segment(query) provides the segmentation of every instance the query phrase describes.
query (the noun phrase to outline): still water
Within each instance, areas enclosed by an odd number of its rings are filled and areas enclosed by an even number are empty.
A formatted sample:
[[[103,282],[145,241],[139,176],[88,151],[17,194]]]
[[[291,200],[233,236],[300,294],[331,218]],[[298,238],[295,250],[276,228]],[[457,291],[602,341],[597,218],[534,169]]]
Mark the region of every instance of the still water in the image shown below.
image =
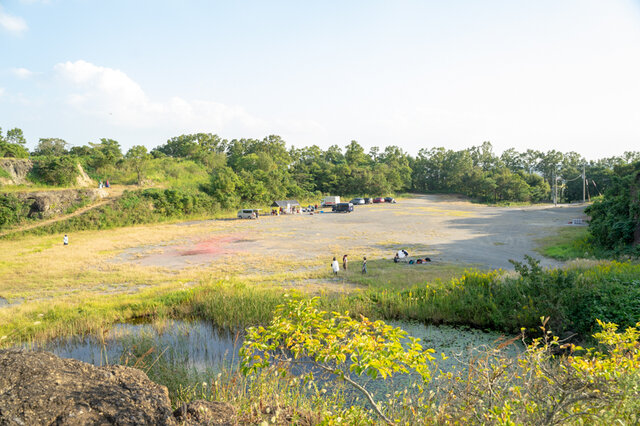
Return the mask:
[[[243,331],[235,332],[219,328],[208,322],[202,321],[189,322],[169,320],[151,324],[118,324],[107,330],[99,337],[92,335],[61,338],[35,348],[49,351],[63,358],[72,358],[99,366],[109,364],[133,363],[141,354],[150,350],[148,357],[155,359],[161,357],[168,365],[179,365],[195,373],[215,372],[238,364],[238,353],[243,341]],[[466,328],[427,325],[411,322],[387,321],[387,324],[404,329],[409,335],[423,339],[423,347],[435,349],[437,355],[443,353],[449,358],[443,362],[438,355],[439,368],[446,371],[465,362],[473,353],[472,348],[494,347],[506,338],[512,337],[498,333]],[[523,349],[522,343],[514,343],[504,350],[508,353],[515,355]]]

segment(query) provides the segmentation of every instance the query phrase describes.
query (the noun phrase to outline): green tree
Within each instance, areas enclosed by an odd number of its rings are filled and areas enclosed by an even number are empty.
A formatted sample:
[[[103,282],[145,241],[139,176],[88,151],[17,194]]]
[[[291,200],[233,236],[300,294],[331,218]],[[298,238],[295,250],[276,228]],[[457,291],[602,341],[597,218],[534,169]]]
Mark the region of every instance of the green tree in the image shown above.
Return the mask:
[[[602,200],[596,202],[585,210],[591,217],[589,230],[597,245],[604,248],[623,251],[629,248],[634,241],[634,235],[640,236],[640,161],[633,164],[615,167],[615,173],[612,184],[606,191]]]
[[[147,151],[147,147],[140,145],[135,145],[129,149],[125,157],[131,167],[136,171],[137,177],[137,183],[138,185],[142,184],[143,179],[150,156]]]
[[[354,167],[363,166],[369,163],[369,158],[366,154],[363,147],[354,140],[352,140],[349,145],[347,145],[344,157],[345,157],[346,161],[349,166]]]
[[[26,142],[21,129],[17,128],[11,129],[7,133],[5,138],[2,134],[2,130],[0,127],[0,157],[27,158],[29,153],[25,146]]]
[[[225,166],[214,169],[212,172],[209,186],[207,192],[224,208],[228,208],[236,205],[238,198],[236,194],[238,186],[241,186],[241,181],[234,171],[228,167]]]
[[[40,138],[37,146],[32,155],[41,156],[61,156],[67,154],[68,152],[66,148],[67,144],[65,140],[58,138]]]
[[[115,166],[123,157],[119,142],[111,139],[102,138],[99,143],[89,143],[91,150],[89,160],[90,166],[97,170],[103,169],[109,166]]]

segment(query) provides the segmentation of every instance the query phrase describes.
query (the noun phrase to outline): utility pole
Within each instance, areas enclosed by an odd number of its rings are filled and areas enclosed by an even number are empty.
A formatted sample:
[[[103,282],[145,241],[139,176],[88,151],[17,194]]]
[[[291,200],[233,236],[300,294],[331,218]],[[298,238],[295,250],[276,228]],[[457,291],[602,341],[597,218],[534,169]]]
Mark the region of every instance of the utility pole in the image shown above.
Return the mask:
[[[583,170],[582,174],[583,184],[583,205],[586,201],[586,177],[585,168],[585,164],[583,164]]]

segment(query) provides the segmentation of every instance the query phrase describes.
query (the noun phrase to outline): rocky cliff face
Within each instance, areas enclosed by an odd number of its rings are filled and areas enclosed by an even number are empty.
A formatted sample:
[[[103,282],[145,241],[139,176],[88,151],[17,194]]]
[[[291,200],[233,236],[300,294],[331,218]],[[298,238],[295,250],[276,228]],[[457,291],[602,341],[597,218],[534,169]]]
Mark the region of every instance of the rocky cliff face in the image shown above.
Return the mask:
[[[0,158],[0,169],[4,170],[10,177],[0,177],[0,185],[31,185],[31,183],[28,179],[28,175],[33,167],[33,162],[28,159]],[[79,187],[93,187],[98,185],[88,176],[80,164],[77,164],[79,173],[75,185]]]
[[[134,368],[119,366],[96,367],[76,360],[60,358],[47,352],[32,352],[21,350],[0,350],[0,425],[90,425],[99,424],[136,425],[183,425],[236,424],[235,410],[228,404],[204,401],[197,401],[172,412],[167,388],[150,381],[143,372]]]
[[[84,201],[90,202],[107,197],[110,194],[104,189],[68,189],[66,190],[29,192],[15,193],[13,194],[24,202],[29,208],[28,217],[44,219],[65,213],[68,208]]]
[[[26,177],[33,167],[32,161],[28,159],[0,158],[0,168],[4,170],[9,174],[10,178],[6,178],[0,177],[0,184],[11,185],[15,185],[30,184]]]

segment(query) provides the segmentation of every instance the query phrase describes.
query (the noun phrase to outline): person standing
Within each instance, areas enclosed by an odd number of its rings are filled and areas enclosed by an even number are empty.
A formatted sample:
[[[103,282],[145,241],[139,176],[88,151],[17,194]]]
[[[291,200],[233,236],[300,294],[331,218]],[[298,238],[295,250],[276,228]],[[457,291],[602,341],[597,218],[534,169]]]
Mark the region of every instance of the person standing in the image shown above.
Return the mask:
[[[337,276],[339,269],[339,265],[336,259],[336,257],[333,257],[333,260],[331,265],[334,275]]]
[[[347,254],[345,254],[342,259],[343,264],[343,268],[346,272],[348,264]]]
[[[67,246],[69,244],[68,235],[65,234],[63,238],[63,245]]]
[[[363,257],[362,270],[362,274],[367,274],[367,260],[366,256]]]

